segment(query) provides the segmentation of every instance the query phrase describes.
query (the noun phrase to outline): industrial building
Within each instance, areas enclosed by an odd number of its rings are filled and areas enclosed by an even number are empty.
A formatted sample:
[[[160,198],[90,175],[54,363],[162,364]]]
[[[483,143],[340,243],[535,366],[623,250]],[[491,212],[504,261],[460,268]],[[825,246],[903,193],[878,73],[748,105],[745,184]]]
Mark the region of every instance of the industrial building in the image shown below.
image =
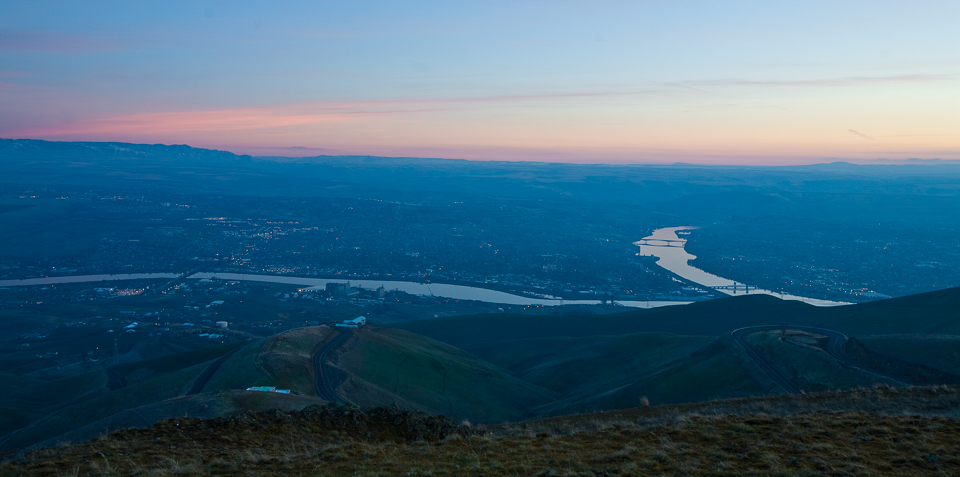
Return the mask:
[[[351,320],[345,320],[341,323],[338,323],[334,326],[341,327],[354,328],[358,328],[366,324],[366,320],[365,316],[360,316]]]

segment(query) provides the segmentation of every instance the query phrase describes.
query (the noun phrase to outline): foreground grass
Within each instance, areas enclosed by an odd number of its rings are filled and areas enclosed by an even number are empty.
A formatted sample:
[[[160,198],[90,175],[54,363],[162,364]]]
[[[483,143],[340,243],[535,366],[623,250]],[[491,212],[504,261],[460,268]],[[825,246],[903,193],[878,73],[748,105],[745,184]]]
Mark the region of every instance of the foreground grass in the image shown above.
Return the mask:
[[[885,403],[891,412],[861,409],[792,411],[789,403],[803,403],[805,398],[762,400],[769,412],[760,414],[744,400],[739,401],[748,413],[722,413],[717,405],[699,408],[715,414],[651,408],[472,429],[441,418],[383,408],[361,411],[355,408],[328,406],[298,413],[246,413],[230,419],[179,419],[166,421],[146,430],[126,430],[78,445],[36,451],[0,466],[2,475],[64,476],[71,475],[480,475],[947,475],[960,474],[960,420],[942,415],[896,415],[898,395],[908,409],[921,409],[929,401],[928,410],[957,408],[958,389],[941,387],[906,390],[877,390],[810,396],[817,402],[855,403],[861,401]]]

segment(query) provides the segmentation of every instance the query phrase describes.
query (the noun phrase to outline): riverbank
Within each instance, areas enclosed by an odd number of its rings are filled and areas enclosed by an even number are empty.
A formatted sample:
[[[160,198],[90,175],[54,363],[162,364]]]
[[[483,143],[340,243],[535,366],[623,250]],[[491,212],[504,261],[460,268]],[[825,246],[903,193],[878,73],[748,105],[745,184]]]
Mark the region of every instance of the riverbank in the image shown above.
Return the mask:
[[[737,296],[747,294],[765,294],[775,296],[784,300],[793,300],[800,301],[817,306],[833,306],[848,305],[852,303],[826,300],[783,293],[758,288],[726,278],[715,275],[695,267],[688,263],[697,258],[685,250],[686,240],[677,233],[697,227],[685,226],[659,228],[648,236],[634,243],[640,248],[640,255],[647,256],[653,256],[657,258],[657,265],[683,279],[700,285],[708,289],[730,296]]]
[[[599,300],[571,300],[528,297],[480,287],[439,283],[421,283],[406,281],[376,280],[363,279],[357,280],[276,275],[232,273],[224,272],[201,272],[190,275],[185,279],[216,279],[275,283],[302,286],[318,289],[325,288],[327,283],[346,283],[366,289],[376,289],[382,287],[387,290],[396,290],[413,295],[422,296],[430,296],[508,305],[533,306],[598,305],[603,303]],[[55,284],[130,280],[141,279],[171,279],[181,275],[175,273],[139,273],[133,274],[92,275],[36,278],[0,281],[0,287],[51,285]],[[655,300],[645,301],[625,300],[611,302],[622,306],[636,308],[653,308],[665,306],[689,304],[689,301]]]

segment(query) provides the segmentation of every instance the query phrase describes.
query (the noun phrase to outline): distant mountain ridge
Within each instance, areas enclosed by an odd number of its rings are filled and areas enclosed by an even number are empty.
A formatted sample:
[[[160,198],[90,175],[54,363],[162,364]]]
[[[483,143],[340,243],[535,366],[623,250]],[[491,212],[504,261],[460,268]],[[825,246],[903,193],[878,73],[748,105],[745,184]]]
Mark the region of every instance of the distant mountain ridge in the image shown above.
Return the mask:
[[[151,187],[212,194],[312,196],[393,199],[399,194],[408,199],[449,200],[504,198],[522,200],[544,200],[617,205],[665,207],[667,213],[701,219],[688,203],[669,204],[687,197],[695,203],[727,208],[706,213],[708,221],[726,218],[731,214],[764,215],[779,213],[777,208],[755,212],[741,205],[741,197],[751,201],[787,200],[797,204],[781,213],[815,215],[823,210],[822,201],[838,195],[853,195],[870,200],[890,192],[900,197],[918,197],[923,201],[910,200],[911,204],[950,210],[954,204],[943,203],[944,198],[960,197],[960,164],[864,166],[840,163],[782,167],[682,165],[621,165],[483,161],[452,159],[365,156],[257,157],[182,145],[150,145],[113,142],[55,142],[27,139],[0,139],[0,162],[5,172],[0,183],[125,188],[148,192]],[[912,217],[916,211],[909,211],[903,217]],[[881,207],[898,213],[885,204]]]
[[[679,162],[670,164],[650,163],[624,164],[610,164],[556,163],[536,161],[471,160],[467,159],[399,156],[345,155],[321,154],[311,156],[297,156],[237,154],[229,151],[173,144],[149,144],[114,142],[72,141],[52,141],[33,139],[0,138],[0,160],[9,153],[11,157],[20,157],[24,154],[44,154],[51,158],[70,153],[83,157],[94,157],[98,158],[123,157],[129,155],[159,159],[207,159],[231,162],[239,160],[255,159],[286,163],[347,164],[397,164],[448,165],[483,164],[487,165],[538,166],[548,165],[556,167],[583,168],[603,167],[616,169],[621,168],[669,168],[673,167],[717,169],[788,169],[847,170],[861,172],[874,166],[898,166],[899,172],[918,166],[955,166],[960,168],[960,159],[913,159],[899,160],[877,159],[870,163],[854,163],[843,161],[836,161],[797,166],[762,166],[714,165]]]
[[[7,163],[26,160],[31,161],[44,160],[52,162],[73,159],[94,159],[101,160],[141,158],[167,162],[178,160],[196,160],[200,159],[215,162],[231,163],[243,160],[249,160],[250,156],[237,155],[226,151],[196,148],[187,145],[137,144],[114,142],[57,142],[27,139],[0,139],[0,161]]]

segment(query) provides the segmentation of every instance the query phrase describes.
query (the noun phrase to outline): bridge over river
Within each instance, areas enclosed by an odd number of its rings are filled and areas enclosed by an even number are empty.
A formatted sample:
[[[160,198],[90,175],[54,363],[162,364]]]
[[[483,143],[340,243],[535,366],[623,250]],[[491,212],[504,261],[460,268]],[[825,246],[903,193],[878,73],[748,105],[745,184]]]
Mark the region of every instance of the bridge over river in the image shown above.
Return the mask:
[[[819,306],[829,306],[844,305],[850,303],[839,302],[793,295],[766,290],[712,274],[692,266],[689,262],[697,257],[685,251],[684,247],[686,240],[678,236],[677,232],[697,228],[695,227],[670,227],[655,230],[651,235],[633,243],[640,247],[640,255],[657,257],[657,265],[687,281],[729,295],[756,293],[773,295],[785,300],[796,300]]]

